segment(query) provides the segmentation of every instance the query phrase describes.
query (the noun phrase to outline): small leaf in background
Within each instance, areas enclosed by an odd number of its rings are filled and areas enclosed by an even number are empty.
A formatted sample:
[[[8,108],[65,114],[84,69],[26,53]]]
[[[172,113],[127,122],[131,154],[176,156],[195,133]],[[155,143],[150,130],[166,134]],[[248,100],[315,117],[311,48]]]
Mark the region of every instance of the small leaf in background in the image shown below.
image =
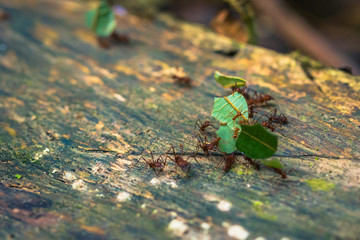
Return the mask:
[[[276,152],[277,146],[277,139],[276,135],[272,134],[259,124],[253,125],[241,125],[241,132],[237,140],[236,145],[237,149],[242,152],[247,156],[251,158],[259,159],[263,159],[267,158],[271,156]]]
[[[262,162],[265,166],[273,168],[280,169],[280,170],[284,168],[281,162],[277,159],[274,159],[270,160],[263,160]]]
[[[220,137],[221,138],[219,142],[219,148],[221,152],[230,153],[228,154],[235,152],[237,148],[236,148],[235,144],[236,142],[236,138],[233,137],[234,133],[234,132],[231,128],[226,125],[220,125],[220,127],[218,131],[216,132],[218,137]]]
[[[241,120],[244,121],[248,121],[248,106],[245,98],[240,94],[240,93],[236,92],[226,97],[218,98],[214,98],[214,107],[211,116],[215,117],[219,122],[223,123],[227,123],[230,129],[231,127],[234,132],[237,126],[241,129],[240,125],[237,123]],[[238,113],[239,115],[234,121],[233,119]]]
[[[114,32],[116,25],[116,19],[111,7],[105,2],[107,1],[101,1],[99,6],[95,9],[89,11],[86,15],[86,24],[95,34],[99,36],[106,37],[110,35]]]
[[[238,87],[242,87],[246,85],[246,80],[243,79],[239,77],[232,76],[228,76],[220,73],[221,72],[216,71],[214,75],[214,77],[216,81],[217,82],[225,88],[233,87],[238,86]]]
[[[18,174],[17,174],[14,176],[18,179],[20,179],[22,176]]]

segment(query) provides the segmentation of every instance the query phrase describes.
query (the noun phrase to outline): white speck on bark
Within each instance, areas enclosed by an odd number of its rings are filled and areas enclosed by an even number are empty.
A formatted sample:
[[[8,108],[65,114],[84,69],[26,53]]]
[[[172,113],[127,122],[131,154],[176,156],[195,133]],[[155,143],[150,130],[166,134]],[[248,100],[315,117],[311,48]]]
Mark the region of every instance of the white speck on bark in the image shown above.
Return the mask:
[[[64,179],[70,181],[78,179],[77,178],[74,173],[66,171],[64,173]]]
[[[254,239],[255,240],[266,240],[264,237],[260,236]]]
[[[249,234],[247,230],[243,227],[240,225],[233,225],[229,227],[227,232],[229,236],[239,240],[244,240],[248,238]]]
[[[168,228],[173,234],[179,237],[183,236],[186,231],[188,230],[188,226],[181,220],[177,219],[174,219],[169,223]]]
[[[208,231],[210,228],[211,227],[210,224],[204,222],[204,223],[201,224],[201,228],[205,230],[206,231]]]
[[[119,202],[123,202],[127,201],[131,199],[131,195],[127,192],[123,191],[121,193],[120,191],[116,198],[117,201]]]
[[[220,211],[226,212],[230,211],[231,207],[232,209],[232,204],[229,202],[225,200],[221,200],[218,204],[217,206]]]
[[[120,101],[122,102],[126,102],[126,99],[122,96],[119,94],[115,94],[113,95],[114,97],[115,98]]]
[[[150,182],[148,183],[151,185],[155,185],[153,186],[158,185],[161,183],[159,179],[157,178],[152,178]]]
[[[85,182],[84,181],[80,179],[81,180],[76,180],[72,185],[73,189],[80,191],[85,191],[87,190],[87,186]]]

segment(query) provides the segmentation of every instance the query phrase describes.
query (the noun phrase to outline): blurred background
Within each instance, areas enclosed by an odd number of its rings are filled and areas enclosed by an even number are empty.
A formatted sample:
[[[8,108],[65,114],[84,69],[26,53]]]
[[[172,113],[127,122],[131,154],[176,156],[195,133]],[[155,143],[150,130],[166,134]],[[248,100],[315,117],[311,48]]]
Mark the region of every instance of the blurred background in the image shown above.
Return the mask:
[[[248,42],[284,53],[288,53],[297,50],[318,60],[329,66],[336,67],[355,74],[360,74],[360,0],[257,0],[129,0],[113,0],[118,4],[124,6],[132,13],[154,19],[159,12],[166,12],[186,21],[200,23],[205,25],[214,31],[243,42]],[[256,33],[256,37],[249,36],[249,25],[253,24]]]

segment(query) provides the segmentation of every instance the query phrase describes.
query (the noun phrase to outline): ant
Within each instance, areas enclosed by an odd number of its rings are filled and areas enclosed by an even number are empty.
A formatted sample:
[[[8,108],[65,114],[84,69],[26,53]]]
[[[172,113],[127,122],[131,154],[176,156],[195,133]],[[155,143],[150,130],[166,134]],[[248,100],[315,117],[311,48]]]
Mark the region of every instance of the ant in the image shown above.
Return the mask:
[[[240,130],[239,126],[238,128],[237,126],[234,132],[233,138],[237,138],[238,134]]]
[[[243,158],[250,163],[250,165],[254,167],[256,170],[260,170],[260,165],[255,161],[251,158],[247,156],[244,154],[242,154]]]
[[[204,136],[204,140],[198,133],[199,138],[198,143],[198,147],[200,147],[208,157],[209,153],[209,151],[218,149],[219,145],[219,141],[222,139],[219,137],[215,138],[209,143],[206,136]]]
[[[271,131],[275,131],[275,126],[271,123],[267,121],[263,121],[262,124],[262,126],[271,130]]]
[[[173,83],[177,83],[178,85],[182,85],[189,88],[192,87],[192,79],[189,77],[182,77],[175,74],[174,73],[171,77],[176,81]]]
[[[148,160],[143,157],[140,157],[140,158],[134,166],[135,166],[142,160],[154,171],[157,176],[159,176],[160,172],[162,172],[164,169],[166,165],[166,157],[164,160],[162,156],[159,156],[155,161],[155,157],[154,159],[152,151],[150,151],[151,159],[148,159]]]
[[[282,113],[278,116],[276,116],[277,112],[277,111],[276,107],[273,111],[272,115],[270,117],[268,116],[266,117],[270,120],[267,121],[281,124],[287,124],[288,122],[288,120],[286,116]]]
[[[173,152],[173,156],[175,156],[172,158],[168,156],[165,158],[169,158],[172,161],[179,167],[180,167],[182,171],[186,173],[187,176],[191,168],[191,163],[188,162],[189,158],[192,157],[197,161],[195,157],[196,156],[191,156],[186,160],[184,159],[183,150],[183,146],[184,145],[180,144],[181,150],[181,155],[175,153],[174,146],[171,145],[171,148]]]
[[[281,175],[282,178],[285,179],[287,178],[287,174],[283,171],[281,169],[275,168],[272,167],[273,170],[280,175]]]
[[[277,111],[276,107],[273,111],[273,113],[269,116],[265,114],[264,115],[269,119],[267,120],[262,122],[262,126],[263,126],[270,129],[272,131],[276,130],[274,124],[287,124],[288,122],[288,121],[287,117],[283,114],[281,112],[281,114],[277,116]]]
[[[235,163],[237,159],[236,158],[234,154],[233,153],[229,155],[228,154],[224,155],[222,163],[223,162],[225,163],[223,168],[224,172],[227,172],[231,170]]]
[[[236,112],[238,113],[231,119],[234,121],[235,121],[235,119],[241,116],[245,121],[247,121],[246,117],[240,112]]]
[[[199,129],[199,131],[203,133],[204,131],[205,133],[206,128],[210,126],[213,126],[211,122],[208,120],[206,120],[203,124],[199,119],[196,123],[196,125]]]
[[[8,13],[0,9],[0,20],[4,20],[5,21],[9,20],[10,16]]]
[[[233,87],[233,92],[237,92],[243,95],[249,105],[256,105],[265,104],[269,101],[275,99],[270,95],[266,94],[257,92],[256,90],[253,90],[246,87],[240,88]],[[250,94],[250,92],[251,91],[254,93]]]
[[[234,153],[230,154],[225,154],[223,155],[223,159],[220,161],[216,167],[217,167],[224,162],[224,166],[223,168],[224,172],[226,172],[230,171],[233,167],[237,159]]]
[[[109,37],[97,37],[98,43],[101,47],[105,49],[109,49],[111,46],[112,42],[123,43],[129,43],[129,37],[123,34],[119,34],[114,31]]]

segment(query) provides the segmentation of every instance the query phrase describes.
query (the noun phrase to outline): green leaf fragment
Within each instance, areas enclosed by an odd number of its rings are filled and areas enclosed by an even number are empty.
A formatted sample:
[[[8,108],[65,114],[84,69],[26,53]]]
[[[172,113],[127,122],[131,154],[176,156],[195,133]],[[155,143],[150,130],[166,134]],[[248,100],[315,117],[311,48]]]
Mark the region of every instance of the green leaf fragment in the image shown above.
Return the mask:
[[[234,138],[234,132],[231,128],[226,125],[220,125],[220,127],[218,131],[216,132],[218,137],[220,137],[221,138],[219,142],[219,148],[221,152],[230,153],[228,154],[235,152],[236,150],[236,145],[235,147],[236,139],[238,138]]]
[[[18,179],[20,179],[22,176],[18,174],[17,174],[14,176]]]
[[[276,151],[278,142],[276,135],[272,134],[259,124],[253,125],[241,125],[241,132],[237,140],[236,145],[237,149],[242,152],[247,156],[251,158],[260,159],[264,159],[269,157],[273,155]]]
[[[87,27],[91,29],[96,35],[106,37],[110,35],[114,32],[116,25],[116,19],[111,7],[105,2],[107,1],[102,1],[99,6],[95,9],[91,10],[86,13],[86,23]]]
[[[240,93],[236,92],[226,97],[218,98],[214,98],[214,107],[211,116],[215,117],[218,121],[222,123],[226,123],[234,132],[237,126],[241,129],[239,122],[242,121],[248,121],[248,106],[245,98],[240,94]],[[239,113],[239,115],[236,119],[232,119]]]
[[[281,162],[277,159],[273,159],[271,160],[263,160],[262,162],[265,166],[278,169],[282,169],[284,168]]]
[[[246,86],[246,80],[239,77],[232,76],[228,76],[220,73],[221,72],[216,71],[214,74],[214,76],[215,80],[225,88],[233,87],[236,86],[241,87]]]

